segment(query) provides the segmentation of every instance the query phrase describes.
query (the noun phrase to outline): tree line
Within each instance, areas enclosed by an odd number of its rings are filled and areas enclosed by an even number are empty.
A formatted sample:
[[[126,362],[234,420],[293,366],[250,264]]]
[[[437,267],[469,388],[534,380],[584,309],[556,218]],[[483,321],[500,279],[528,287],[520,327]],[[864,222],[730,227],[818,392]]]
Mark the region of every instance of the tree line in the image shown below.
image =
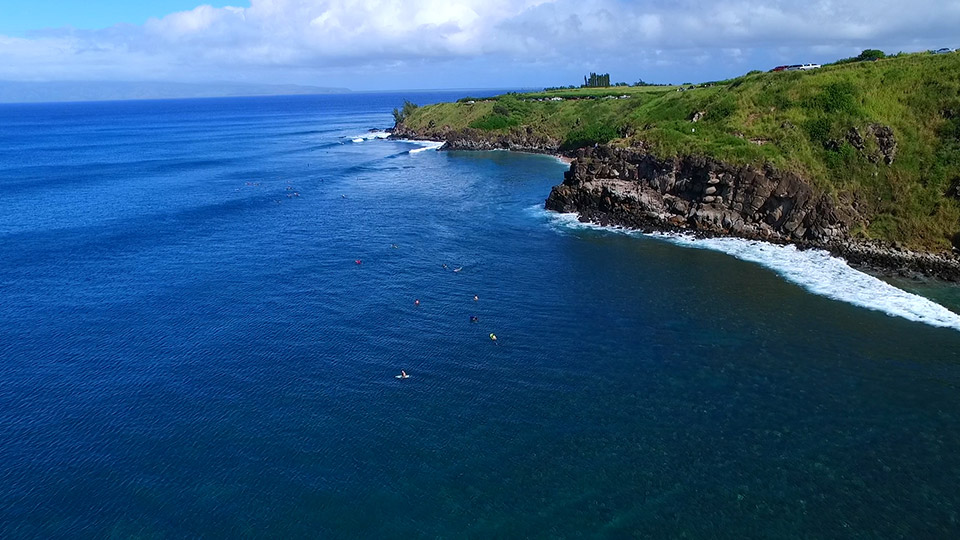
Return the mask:
[[[584,75],[584,83],[582,87],[588,88],[595,87],[610,87],[610,77],[609,73],[599,74],[591,72],[588,77]]]

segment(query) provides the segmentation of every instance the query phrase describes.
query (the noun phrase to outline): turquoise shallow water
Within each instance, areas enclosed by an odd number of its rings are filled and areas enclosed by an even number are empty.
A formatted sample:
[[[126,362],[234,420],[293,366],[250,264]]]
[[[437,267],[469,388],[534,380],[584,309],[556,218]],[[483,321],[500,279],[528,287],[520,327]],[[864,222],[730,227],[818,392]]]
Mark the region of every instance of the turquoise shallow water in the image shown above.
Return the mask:
[[[760,265],[661,240],[566,226],[538,208],[566,167],[549,157],[503,153],[412,152],[419,144],[352,138],[390,122],[390,110],[406,97],[421,103],[460,97],[452,94],[372,95],[13,106],[0,107],[0,537],[654,537],[948,537],[957,534],[960,467],[960,333],[816,295]],[[948,286],[929,295],[950,299]]]

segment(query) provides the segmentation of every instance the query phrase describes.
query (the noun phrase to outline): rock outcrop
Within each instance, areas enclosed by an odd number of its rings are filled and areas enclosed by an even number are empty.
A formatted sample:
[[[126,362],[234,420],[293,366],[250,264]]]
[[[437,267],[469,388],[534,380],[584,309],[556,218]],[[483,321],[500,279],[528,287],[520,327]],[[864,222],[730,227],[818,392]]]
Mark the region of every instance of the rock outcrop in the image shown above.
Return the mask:
[[[582,221],[649,231],[679,231],[704,236],[730,236],[825,249],[855,265],[879,273],[931,277],[960,282],[960,261],[952,253],[925,253],[906,250],[894,245],[850,237],[852,227],[871,218],[860,214],[862,206],[852,194],[827,195],[797,174],[767,166],[735,165],[704,156],[688,156],[660,159],[639,148],[598,147],[578,149],[562,184],[553,187],[545,205],[548,210],[578,213]],[[561,141],[539,135],[529,128],[518,127],[504,133],[430,125],[420,129],[410,129],[401,124],[394,127],[392,137],[446,142],[440,150],[508,150],[559,155]],[[855,128],[846,133],[846,142],[875,161],[892,164],[896,156],[897,142],[890,127],[874,124],[866,127],[864,136]],[[960,186],[954,189],[960,198]]]
[[[844,138],[846,142],[872,162],[877,163],[881,161],[888,166],[893,164],[896,157],[898,146],[893,130],[888,126],[877,124],[869,124],[864,131],[876,146],[876,151],[870,152],[867,146],[865,138],[856,127],[851,127]],[[827,147],[832,150],[838,150],[844,141],[840,140],[831,140],[827,142]]]
[[[420,139],[444,141],[443,150],[506,150],[537,153],[555,154],[560,151],[561,141],[535,133],[533,129],[528,127],[517,127],[505,133],[488,132],[469,128],[454,130],[447,126],[438,127],[432,126],[422,129],[411,129],[399,124],[392,132],[392,138]]]
[[[960,282],[960,261],[952,254],[917,253],[894,246],[851,238],[851,228],[862,221],[852,196],[841,194],[835,197],[821,191],[798,175],[768,166],[761,167],[733,165],[707,157],[695,156],[660,159],[640,149],[602,147],[579,149],[563,182],[553,188],[544,206],[549,210],[578,213],[581,220],[607,226],[619,226],[646,231],[681,231],[703,236],[731,236],[826,249],[855,265],[880,272],[907,275],[919,274]]]
[[[687,229],[706,234],[727,235],[776,241],[827,243],[846,238],[857,216],[851,206],[838,203],[793,173],[779,171],[772,167],[734,166],[711,158],[696,156],[668,159],[659,159],[641,150],[604,147],[580,149],[565,176],[565,183],[554,187],[545,205],[549,209],[564,212],[577,212],[585,219],[607,225],[616,225],[642,229]]]

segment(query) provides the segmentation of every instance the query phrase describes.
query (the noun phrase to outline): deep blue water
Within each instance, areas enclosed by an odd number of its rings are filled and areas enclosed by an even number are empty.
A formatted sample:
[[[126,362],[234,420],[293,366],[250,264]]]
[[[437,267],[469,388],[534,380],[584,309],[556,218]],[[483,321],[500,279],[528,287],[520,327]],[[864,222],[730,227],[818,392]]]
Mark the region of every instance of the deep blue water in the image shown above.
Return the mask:
[[[412,142],[350,139],[393,122],[389,111],[407,97],[422,104],[461,96],[437,93],[0,106],[0,538],[386,537],[952,537],[960,531],[960,334],[812,294],[763,267],[720,253],[602,231],[566,228],[538,209],[566,166],[548,157],[502,153],[416,152]],[[941,287],[933,297],[956,295]]]

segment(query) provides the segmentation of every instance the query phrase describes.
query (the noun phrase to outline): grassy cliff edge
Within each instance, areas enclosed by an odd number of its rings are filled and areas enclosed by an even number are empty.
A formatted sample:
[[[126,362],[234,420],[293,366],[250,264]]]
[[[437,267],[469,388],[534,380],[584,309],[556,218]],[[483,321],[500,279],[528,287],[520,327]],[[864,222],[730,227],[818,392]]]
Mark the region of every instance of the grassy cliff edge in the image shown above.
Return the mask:
[[[576,89],[500,96],[490,99],[466,99],[409,110],[396,127],[403,133],[444,140],[455,136],[486,140],[535,141],[530,146],[546,151],[570,152],[599,144],[638,149],[662,159],[699,155],[735,165],[771,167],[800,176],[828,196],[854,202],[859,219],[849,232],[852,238],[883,240],[921,251],[948,251],[960,241],[960,53],[934,55],[919,53],[874,61],[842,64],[804,72],[751,73],[731,80],[686,87],[659,86]]]

